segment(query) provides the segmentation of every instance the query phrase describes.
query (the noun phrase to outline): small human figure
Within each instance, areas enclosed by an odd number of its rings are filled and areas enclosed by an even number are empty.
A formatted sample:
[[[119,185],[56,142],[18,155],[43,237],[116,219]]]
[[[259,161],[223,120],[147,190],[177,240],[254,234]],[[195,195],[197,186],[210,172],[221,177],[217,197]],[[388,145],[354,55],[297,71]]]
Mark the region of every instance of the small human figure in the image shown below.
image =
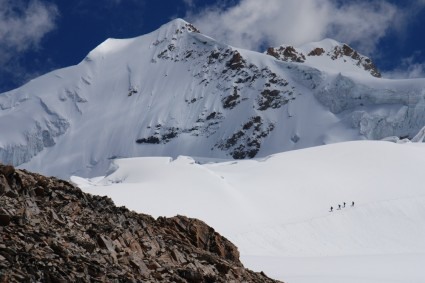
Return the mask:
[[[355,204],[353,200],[351,206],[352,207],[354,207],[354,203]]]
[[[343,208],[345,208],[346,204],[347,203],[343,202]]]
[[[330,210],[331,213],[333,211],[333,207],[331,205]]]
[[[338,210],[341,210],[341,206],[342,205],[338,204]]]

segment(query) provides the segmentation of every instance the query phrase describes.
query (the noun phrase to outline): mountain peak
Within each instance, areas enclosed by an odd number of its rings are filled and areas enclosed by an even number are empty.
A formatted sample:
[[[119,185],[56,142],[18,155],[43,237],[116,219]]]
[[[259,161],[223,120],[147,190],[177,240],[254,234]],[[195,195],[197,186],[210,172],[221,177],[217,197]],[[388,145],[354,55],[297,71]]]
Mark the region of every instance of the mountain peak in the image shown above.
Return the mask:
[[[170,21],[151,33],[154,39],[154,46],[168,39],[174,41],[181,37],[183,35],[187,33],[201,33],[198,29],[190,23],[180,18],[175,19]],[[85,60],[90,61],[96,58],[105,56],[107,54],[119,53],[121,51],[127,48],[135,42],[144,41],[140,40],[146,36],[144,35],[138,37],[127,39],[122,39],[108,38],[89,53]]]
[[[191,32],[195,32],[199,33],[200,32],[195,26],[181,18],[176,18],[165,24],[160,27],[159,30],[168,29],[170,29],[181,32],[186,31]]]
[[[365,73],[380,78],[381,74],[370,58],[361,54],[348,45],[329,38],[316,42],[307,43],[299,47],[295,47],[288,45],[282,45],[278,47],[271,47],[267,49],[266,53],[281,61],[301,63],[320,69],[327,69],[328,71],[350,73]]]

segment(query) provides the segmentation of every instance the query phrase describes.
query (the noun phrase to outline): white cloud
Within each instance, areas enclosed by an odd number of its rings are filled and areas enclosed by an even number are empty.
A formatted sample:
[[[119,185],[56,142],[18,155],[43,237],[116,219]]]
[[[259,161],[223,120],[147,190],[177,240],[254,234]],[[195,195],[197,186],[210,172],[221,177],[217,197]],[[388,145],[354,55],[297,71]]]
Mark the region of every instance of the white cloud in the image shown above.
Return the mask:
[[[16,0],[0,0],[0,87],[3,83],[1,78],[7,78],[7,81],[11,81],[21,83],[28,79],[31,75],[26,70],[25,66],[21,64],[21,55],[31,49],[39,49],[40,43],[44,36],[55,28],[55,20],[58,16],[58,12],[56,6],[43,3],[37,0],[26,1]]]
[[[383,77],[387,78],[396,79],[404,79],[421,78],[425,78],[425,63],[422,63],[417,60],[419,54],[415,54],[407,58],[402,59],[400,64],[396,69],[383,73]]]
[[[296,46],[308,42],[320,40],[326,37],[330,37],[340,41],[355,45],[363,52],[368,53],[372,52],[379,41],[389,30],[397,24],[394,20],[396,15],[399,11],[396,6],[380,0],[360,1],[349,3],[333,0],[241,0],[238,5],[224,10],[218,6],[209,8],[197,14],[189,14],[188,19],[194,23],[202,32],[233,45],[250,49],[258,49],[265,44],[277,46],[284,43]]]
[[[11,49],[15,52],[21,52],[26,50],[29,48],[38,46],[42,38],[55,27],[55,20],[58,14],[56,7],[52,5],[45,4],[36,0],[31,1],[27,4],[25,4],[21,1],[11,0],[0,0],[0,49]]]
[[[376,1],[372,2],[358,2],[355,4],[343,6],[339,8],[333,7],[333,11],[331,20],[328,24],[328,35],[355,45],[368,53],[373,51],[379,40],[385,36],[391,27],[395,28],[400,24],[397,20],[396,14],[400,15],[404,14],[394,6],[383,1]],[[397,18],[401,21],[401,16]]]

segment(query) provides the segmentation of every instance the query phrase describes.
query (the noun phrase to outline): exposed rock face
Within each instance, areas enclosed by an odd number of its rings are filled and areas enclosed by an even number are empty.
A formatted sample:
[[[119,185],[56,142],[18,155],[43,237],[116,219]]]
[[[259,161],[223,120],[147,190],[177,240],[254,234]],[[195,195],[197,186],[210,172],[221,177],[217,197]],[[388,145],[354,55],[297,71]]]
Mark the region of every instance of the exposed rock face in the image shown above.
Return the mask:
[[[365,70],[370,72],[372,76],[380,78],[381,74],[377,68],[370,59],[366,57],[361,55],[356,51],[349,46],[345,44],[342,47],[338,46],[334,48],[331,58],[334,60],[341,57],[345,56],[353,59],[357,64],[357,66],[362,66]]]
[[[253,117],[247,122],[235,133],[229,138],[220,141],[215,145],[221,149],[230,150],[233,158],[236,159],[253,158],[258,152],[262,143],[263,139],[267,137],[274,129],[274,125],[270,123],[268,125],[264,125],[262,118],[258,116]]]
[[[123,207],[116,207],[109,198],[89,195],[65,181],[17,170],[10,166],[0,165],[0,282],[277,282],[260,273],[255,273],[244,268],[240,262],[237,248],[230,242],[201,221],[180,216],[154,219],[149,216],[132,212]]]
[[[309,52],[308,55],[309,56],[321,56],[324,52],[325,54],[325,50],[322,48],[316,48]]]
[[[271,47],[267,49],[267,54],[272,56],[280,60],[288,62],[296,62],[301,63],[305,62],[306,59],[305,55],[300,52],[299,52],[292,46],[281,46],[277,48],[274,48]]]
[[[308,58],[314,56],[326,56],[334,60],[341,58],[345,60],[349,59],[351,61],[360,68],[370,73],[372,76],[380,78],[381,74],[370,58],[360,54],[355,50],[346,44],[340,44],[326,50],[321,47],[314,47],[309,49],[301,48],[295,48],[291,46],[269,47],[265,53],[274,57],[279,60],[287,62],[292,62],[301,63],[308,62]]]

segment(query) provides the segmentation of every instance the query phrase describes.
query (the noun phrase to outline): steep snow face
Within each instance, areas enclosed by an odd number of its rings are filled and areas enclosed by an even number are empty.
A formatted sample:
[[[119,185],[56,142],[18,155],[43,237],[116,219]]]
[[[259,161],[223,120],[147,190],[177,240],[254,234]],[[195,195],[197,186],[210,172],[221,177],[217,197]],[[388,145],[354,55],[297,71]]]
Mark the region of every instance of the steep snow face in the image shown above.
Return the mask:
[[[425,258],[425,192],[422,172],[425,165],[425,148],[423,144],[415,143],[398,144],[381,141],[356,141],[316,147],[277,154],[263,159],[200,164],[195,159],[182,156],[176,159],[161,157],[137,158],[116,160],[108,175],[92,179],[72,178],[85,192],[109,196],[119,205],[156,216],[188,215],[204,220],[237,245],[245,265],[257,271],[262,270],[274,278],[296,283],[317,282],[337,283],[342,281],[357,283],[384,282],[422,282],[425,277],[423,266]]]
[[[395,81],[374,78],[369,72],[337,73],[330,69],[326,61],[314,65],[285,62],[268,55],[231,47],[202,34],[192,25],[178,18],[147,35],[131,39],[109,39],[90,52],[80,64],[44,75],[15,90],[0,95],[0,161],[43,173],[67,178],[72,175],[92,176],[102,174],[114,158],[149,156],[172,156],[182,155],[240,159],[265,156],[277,152],[348,140],[383,138],[389,136],[414,136],[425,123],[423,107],[425,80]],[[336,59],[343,67],[345,55]]]

